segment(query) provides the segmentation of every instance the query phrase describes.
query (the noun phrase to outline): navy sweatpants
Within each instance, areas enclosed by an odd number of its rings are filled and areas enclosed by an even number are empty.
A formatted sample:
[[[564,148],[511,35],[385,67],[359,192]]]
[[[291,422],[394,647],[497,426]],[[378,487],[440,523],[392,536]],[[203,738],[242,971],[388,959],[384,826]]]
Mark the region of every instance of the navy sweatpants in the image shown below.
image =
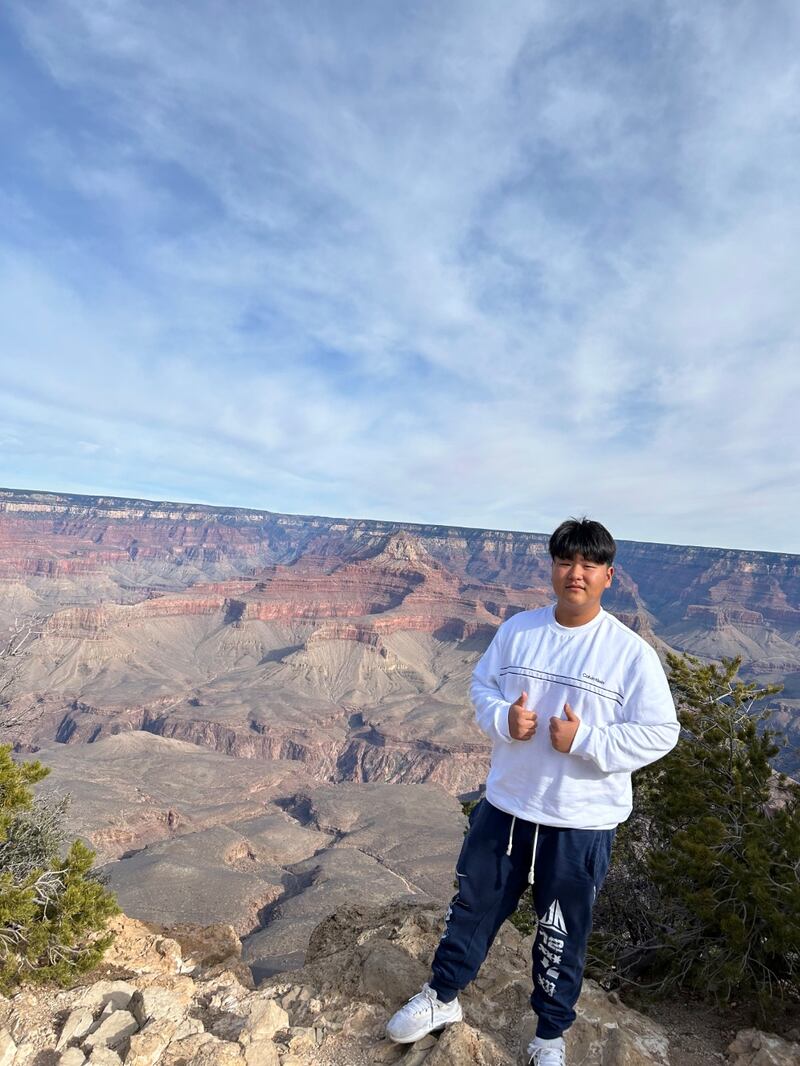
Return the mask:
[[[533,893],[538,926],[533,946],[531,1005],[538,1018],[537,1035],[546,1039],[557,1037],[573,1023],[582,981],[593,903],[607,872],[615,830],[570,829],[539,825],[536,846]],[[442,1001],[451,1001],[477,974],[503,921],[514,911],[528,884],[536,825],[518,818],[514,821],[511,854],[507,853],[513,817],[493,806],[484,798],[471,813],[469,827],[456,866],[458,888],[445,917],[446,928],[433,959],[431,985]]]

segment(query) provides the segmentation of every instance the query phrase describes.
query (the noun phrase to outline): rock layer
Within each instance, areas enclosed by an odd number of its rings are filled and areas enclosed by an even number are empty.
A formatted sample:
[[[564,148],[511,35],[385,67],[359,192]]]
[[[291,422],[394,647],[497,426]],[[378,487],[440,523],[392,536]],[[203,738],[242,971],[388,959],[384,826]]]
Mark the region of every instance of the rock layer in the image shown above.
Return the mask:
[[[474,659],[507,614],[549,601],[549,562],[545,535],[274,514],[269,512],[7,490],[0,490],[0,578],[8,594],[0,612],[11,621],[37,614],[41,621],[4,693],[18,727],[11,737],[22,750],[32,750],[47,737],[83,742],[119,728],[120,703],[139,714],[141,727],[243,754],[258,754],[240,727],[220,733],[203,715],[180,714],[181,723],[170,721],[183,698],[217,710],[219,691],[209,691],[208,680],[235,673],[246,663],[270,677],[269,691],[309,691],[336,705],[376,706],[395,693],[434,692],[451,665],[403,653],[408,633]],[[668,645],[708,657],[741,654],[750,675],[773,679],[800,673],[800,560],[799,556],[620,541],[616,580],[605,603],[657,647]],[[56,696],[96,709],[92,723],[66,712],[58,722],[35,709]],[[790,736],[798,728],[800,697],[793,687],[783,705]],[[790,749],[781,755],[782,767],[792,773],[796,757]],[[371,770],[367,752],[345,761]],[[331,773],[332,763],[321,760],[319,774]],[[374,773],[388,769],[378,760]],[[156,706],[168,696],[169,708]]]

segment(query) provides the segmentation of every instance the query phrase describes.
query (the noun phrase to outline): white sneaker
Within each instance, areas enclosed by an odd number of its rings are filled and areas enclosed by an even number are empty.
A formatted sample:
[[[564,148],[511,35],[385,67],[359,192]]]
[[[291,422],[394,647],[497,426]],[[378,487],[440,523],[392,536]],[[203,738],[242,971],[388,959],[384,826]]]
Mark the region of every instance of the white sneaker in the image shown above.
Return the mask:
[[[563,1037],[546,1040],[537,1037],[528,1045],[527,1052],[530,1058],[527,1066],[565,1066],[565,1045]]]
[[[393,1015],[386,1027],[386,1033],[391,1040],[398,1043],[412,1043],[435,1030],[462,1019],[462,1011],[457,998],[448,1003],[442,1003],[433,989],[426,982],[421,990]]]

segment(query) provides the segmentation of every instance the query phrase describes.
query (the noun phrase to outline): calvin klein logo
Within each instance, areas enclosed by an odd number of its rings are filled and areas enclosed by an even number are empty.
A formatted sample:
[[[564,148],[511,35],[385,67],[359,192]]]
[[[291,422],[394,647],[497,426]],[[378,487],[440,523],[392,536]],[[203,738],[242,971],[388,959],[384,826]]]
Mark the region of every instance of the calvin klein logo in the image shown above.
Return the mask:
[[[594,682],[601,685],[605,685],[605,681],[585,672],[583,672],[581,676],[584,678]]]

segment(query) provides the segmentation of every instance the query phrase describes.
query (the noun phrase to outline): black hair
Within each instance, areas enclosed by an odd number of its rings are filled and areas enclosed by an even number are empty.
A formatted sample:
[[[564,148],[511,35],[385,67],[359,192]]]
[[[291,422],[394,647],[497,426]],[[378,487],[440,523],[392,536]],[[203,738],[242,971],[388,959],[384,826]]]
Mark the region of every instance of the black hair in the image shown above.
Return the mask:
[[[571,518],[563,522],[552,534],[549,541],[549,552],[552,558],[572,559],[579,553],[587,560],[597,563],[612,565],[616,551],[616,543],[607,529],[600,523],[584,517],[580,519]]]

